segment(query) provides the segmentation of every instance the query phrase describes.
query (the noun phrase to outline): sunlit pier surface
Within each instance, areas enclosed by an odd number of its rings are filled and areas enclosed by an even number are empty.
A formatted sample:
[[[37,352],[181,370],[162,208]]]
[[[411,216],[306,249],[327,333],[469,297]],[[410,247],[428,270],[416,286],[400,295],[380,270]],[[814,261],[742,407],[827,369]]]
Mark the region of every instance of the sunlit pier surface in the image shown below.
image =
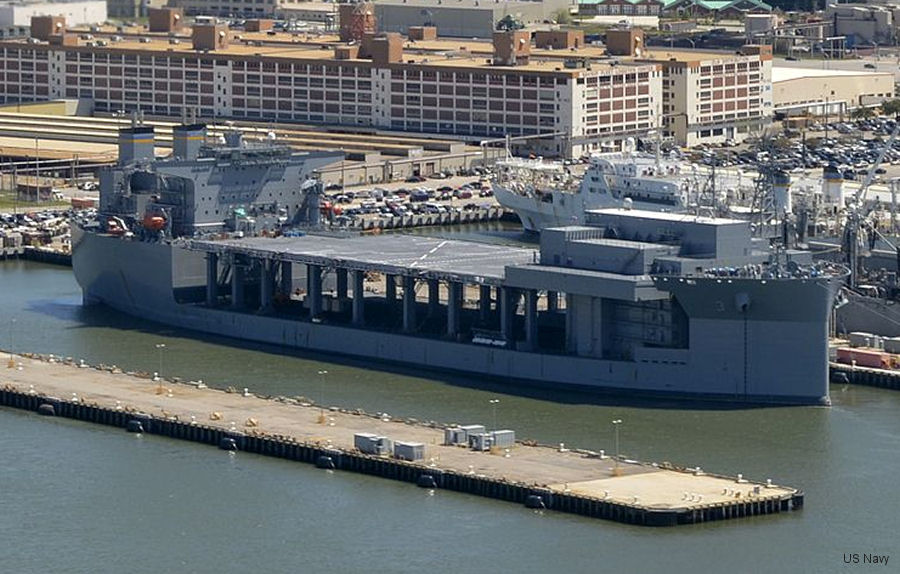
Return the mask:
[[[675,525],[782,512],[803,507],[803,494],[798,489],[732,477],[711,475],[700,470],[645,463],[575,448],[540,446],[529,441],[481,452],[462,446],[443,444],[445,424],[393,419],[389,416],[317,405],[305,398],[261,397],[246,391],[232,392],[211,389],[197,382],[175,382],[144,374],[125,373],[112,366],[91,367],[69,359],[4,354],[0,380],[0,404],[8,406],[210,444],[225,448],[315,463],[318,467],[360,472],[416,483],[436,490],[447,489],[518,502],[532,508],[555,510],[643,525]],[[405,443],[420,443],[424,449],[423,458],[410,462],[384,455],[363,454],[354,447],[354,434],[369,433]]]

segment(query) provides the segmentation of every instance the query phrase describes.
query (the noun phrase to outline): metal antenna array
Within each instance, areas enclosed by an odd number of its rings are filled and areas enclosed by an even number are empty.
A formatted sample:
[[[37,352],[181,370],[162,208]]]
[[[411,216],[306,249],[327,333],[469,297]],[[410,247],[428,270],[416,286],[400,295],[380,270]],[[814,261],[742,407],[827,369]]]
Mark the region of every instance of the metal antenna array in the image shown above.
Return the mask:
[[[701,186],[697,199],[697,215],[700,215],[700,211],[707,206],[712,209],[714,215],[719,215],[719,207],[718,202],[716,184],[716,170],[718,163],[718,158],[713,156],[709,171]]]
[[[755,181],[754,190],[751,200],[752,228],[755,237],[768,237],[767,232],[771,232],[777,217],[774,195],[774,186],[776,175],[781,171],[772,160],[775,149],[773,140],[769,137],[764,137],[759,148],[765,152],[765,156],[755,163],[758,175]]]

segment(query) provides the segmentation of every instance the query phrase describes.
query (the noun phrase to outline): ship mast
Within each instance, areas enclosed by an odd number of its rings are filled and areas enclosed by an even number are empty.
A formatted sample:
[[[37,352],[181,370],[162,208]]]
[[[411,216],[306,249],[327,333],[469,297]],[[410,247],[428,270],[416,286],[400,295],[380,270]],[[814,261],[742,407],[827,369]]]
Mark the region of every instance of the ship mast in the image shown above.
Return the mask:
[[[658,127],[656,131],[655,162],[655,172],[657,175],[660,173],[661,159],[661,146],[662,142],[661,137],[661,129]]]

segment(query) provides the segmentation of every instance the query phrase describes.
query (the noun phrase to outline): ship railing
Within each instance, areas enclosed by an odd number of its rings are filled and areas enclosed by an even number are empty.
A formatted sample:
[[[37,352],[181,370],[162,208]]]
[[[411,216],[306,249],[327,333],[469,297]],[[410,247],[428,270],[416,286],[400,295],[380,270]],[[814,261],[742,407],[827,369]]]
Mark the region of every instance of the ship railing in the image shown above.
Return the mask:
[[[849,275],[849,269],[841,265],[828,265],[798,266],[791,269],[758,264],[750,264],[745,266],[735,267],[726,266],[685,271],[658,271],[650,274],[654,277],[664,278],[705,279],[720,279],[724,280],[745,279],[767,281],[783,281],[803,279],[841,278]]]

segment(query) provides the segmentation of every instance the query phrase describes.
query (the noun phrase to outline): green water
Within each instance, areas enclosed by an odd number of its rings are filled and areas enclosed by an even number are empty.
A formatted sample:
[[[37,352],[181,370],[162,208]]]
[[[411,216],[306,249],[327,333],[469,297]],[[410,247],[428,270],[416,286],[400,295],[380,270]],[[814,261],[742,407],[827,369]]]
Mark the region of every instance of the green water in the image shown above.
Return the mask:
[[[333,404],[449,422],[491,422],[490,399],[498,398],[497,423],[542,442],[612,450],[612,419],[622,419],[622,451],[630,457],[675,463],[797,486],[806,491],[806,506],[801,512],[671,529],[647,529],[553,513],[537,514],[515,505],[440,491],[433,495],[411,486],[368,477],[327,473],[306,466],[151,437],[138,438],[120,431],[0,409],[0,535],[3,572],[609,572],[827,572],[861,568],[900,571],[900,496],[896,494],[900,464],[900,393],[861,387],[832,387],[833,407],[727,410],[606,403],[578,394],[548,396],[475,379],[369,369],[364,363],[328,361],[174,330],[96,307],[84,309],[71,270],[22,262],[0,262],[0,346],[68,356],[206,381],[209,385],[247,387],[260,393],[310,396]],[[845,565],[844,553],[890,554],[889,566]],[[161,366],[156,344],[166,343]]]

